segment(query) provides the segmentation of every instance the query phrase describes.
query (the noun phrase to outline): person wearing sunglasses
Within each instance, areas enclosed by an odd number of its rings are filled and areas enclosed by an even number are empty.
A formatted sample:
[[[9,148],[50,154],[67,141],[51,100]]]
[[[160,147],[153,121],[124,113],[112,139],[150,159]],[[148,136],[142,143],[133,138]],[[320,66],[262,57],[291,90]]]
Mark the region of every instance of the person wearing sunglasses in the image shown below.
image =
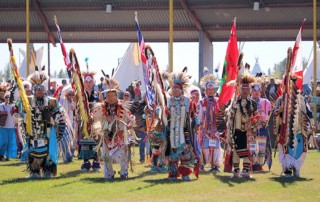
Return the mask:
[[[131,95],[127,90],[123,95],[123,101],[126,102],[131,101]]]

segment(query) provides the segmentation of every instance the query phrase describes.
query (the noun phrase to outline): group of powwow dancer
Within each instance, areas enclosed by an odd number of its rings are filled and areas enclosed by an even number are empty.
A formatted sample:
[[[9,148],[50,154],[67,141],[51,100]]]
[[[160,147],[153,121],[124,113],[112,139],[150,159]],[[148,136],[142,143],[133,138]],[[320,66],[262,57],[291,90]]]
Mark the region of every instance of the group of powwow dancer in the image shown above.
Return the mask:
[[[18,110],[12,111],[16,124],[18,137],[22,138],[23,148],[21,156],[26,163],[29,174],[28,178],[50,178],[57,175],[58,154],[61,154],[64,162],[71,162],[76,150],[79,159],[83,159],[81,171],[99,171],[103,163],[103,177],[109,180],[114,179],[118,175],[122,178],[128,178],[129,168],[133,165],[132,152],[133,146],[140,140],[135,132],[144,129],[150,144],[150,172],[167,172],[169,180],[175,180],[180,177],[189,182],[191,173],[197,177],[209,166],[209,172],[219,173],[224,164],[224,171],[232,173],[232,178],[252,178],[252,172],[264,172],[263,166],[267,163],[270,170],[272,158],[271,141],[268,125],[270,121],[274,123],[273,132],[276,136],[276,144],[283,173],[287,176],[299,177],[301,168],[307,154],[310,136],[315,129],[311,111],[296,83],[297,79],[290,74],[292,50],[288,50],[286,73],[283,79],[282,92],[273,103],[261,96],[261,87],[258,79],[249,74],[247,63],[243,75],[238,71],[236,78],[228,83],[232,88],[232,98],[226,105],[219,105],[218,82],[217,76],[204,71],[200,83],[200,88],[192,84],[186,67],[180,72],[160,72],[154,52],[150,46],[146,46],[143,54],[146,58],[146,91],[140,100],[128,101],[120,99],[119,81],[113,79],[114,71],[110,77],[103,72],[106,90],[99,92],[94,90],[95,80],[95,72],[91,71],[87,62],[86,70],[81,72],[75,51],[70,49],[68,68],[71,84],[60,87],[54,97],[47,96],[46,83],[49,79],[43,68],[35,71],[24,82],[20,77],[13,52],[11,40],[8,39],[11,67],[20,97],[14,104]],[[116,172],[113,167],[114,162],[120,165],[120,171]],[[242,65],[242,58],[240,54],[238,64],[238,70]],[[274,117],[270,120],[270,113]]]
[[[21,156],[27,162],[27,168],[30,173],[29,178],[49,178],[57,174],[58,153],[61,153],[64,162],[72,161],[75,150],[78,150],[78,158],[83,160],[81,170],[86,171],[90,170],[99,171],[101,167],[100,158],[103,162],[103,171],[105,179],[113,179],[116,174],[113,168],[113,163],[118,163],[120,167],[119,178],[127,178],[131,159],[131,147],[140,140],[135,133],[135,129],[139,128],[142,122],[151,147],[150,163],[151,167],[150,172],[168,172],[168,178],[173,180],[180,177],[184,180],[190,180],[189,176],[193,172],[196,177],[209,166],[209,172],[220,172],[224,163],[224,172],[232,172],[232,178],[251,178],[251,172],[264,172],[263,166],[267,160],[271,161],[270,136],[268,126],[271,111],[274,116],[274,132],[277,136],[277,145],[283,173],[287,176],[294,176],[299,177],[301,167],[306,156],[308,145],[308,139],[313,129],[312,114],[304,98],[298,90],[295,83],[296,79],[286,73],[284,80],[283,94],[272,104],[268,99],[260,97],[260,86],[254,77],[245,72],[242,76],[238,75],[234,83],[238,86],[234,91],[234,96],[228,104],[219,108],[217,92],[217,76],[205,72],[200,82],[201,89],[192,85],[186,67],[183,71],[170,74],[168,72],[160,73],[154,54],[150,46],[146,46],[145,52],[148,64],[149,93],[145,94],[139,102],[119,100],[119,82],[112,77],[105,77],[104,82],[107,88],[103,93],[94,90],[94,72],[90,72],[88,66],[86,71],[80,72],[75,52],[71,51],[70,57],[73,70],[73,83],[59,88],[58,96],[54,97],[47,96],[45,82],[49,79],[44,70],[37,70],[22,82],[17,71],[13,53],[11,63],[20,92],[20,98],[16,103],[17,109],[14,116],[17,123],[25,123],[17,125],[19,136],[24,138],[24,148]],[[285,110],[283,96],[290,96],[289,105]],[[285,111],[289,112],[287,116],[287,126],[283,121]],[[242,159],[242,169],[240,169],[240,159]],[[26,89],[31,91],[27,97]],[[288,130],[285,134],[282,130]]]

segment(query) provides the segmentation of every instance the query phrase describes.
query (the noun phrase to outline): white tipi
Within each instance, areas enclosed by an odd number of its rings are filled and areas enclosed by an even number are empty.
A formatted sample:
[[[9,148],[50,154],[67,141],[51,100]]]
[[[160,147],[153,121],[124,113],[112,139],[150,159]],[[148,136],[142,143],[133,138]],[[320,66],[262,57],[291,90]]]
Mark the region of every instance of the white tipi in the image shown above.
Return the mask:
[[[121,62],[116,69],[114,74],[114,78],[119,81],[119,88],[120,90],[125,91],[128,86],[131,85],[131,81],[135,81],[137,80],[141,81],[141,91],[145,91],[145,84],[143,74],[142,63],[140,57],[139,48],[138,43],[131,43],[128,48],[121,61]]]
[[[313,82],[314,72],[314,60],[312,59],[307,66],[308,67],[304,70],[303,75],[303,84],[309,84],[312,79]],[[319,80],[320,78],[320,49],[318,45],[316,52],[317,52],[316,56],[317,54],[317,72],[316,76],[317,76],[316,80]]]
[[[258,61],[259,59],[259,57],[257,57],[255,58],[256,62],[252,70],[251,72],[250,70],[250,74],[254,76],[256,76],[257,73],[262,73],[262,71]]]
[[[29,68],[30,66],[30,70],[29,74],[33,73],[35,70],[35,66],[38,66],[40,69],[42,66],[42,59],[44,47],[43,46],[36,51],[33,44],[30,44],[30,63]],[[26,58],[26,53],[24,50],[20,49],[19,50],[19,55],[20,53],[23,57],[23,60],[19,69],[20,76],[24,78],[27,78]]]

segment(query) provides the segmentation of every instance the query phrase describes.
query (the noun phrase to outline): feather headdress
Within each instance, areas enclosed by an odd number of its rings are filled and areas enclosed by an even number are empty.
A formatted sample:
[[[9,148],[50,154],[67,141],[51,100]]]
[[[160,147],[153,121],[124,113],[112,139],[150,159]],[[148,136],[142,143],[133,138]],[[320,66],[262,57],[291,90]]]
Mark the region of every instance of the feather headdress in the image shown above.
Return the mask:
[[[189,75],[187,75],[187,67],[184,67],[183,71],[181,72],[176,72],[172,74],[172,82],[173,82],[171,87],[174,88],[179,88],[183,90],[184,94],[187,94],[188,90],[188,89],[191,85],[190,80],[191,76]]]
[[[87,67],[86,71],[84,71],[82,72],[82,76],[84,81],[90,81],[92,80],[95,84],[94,74],[95,76],[96,72],[92,71],[89,70],[88,59],[89,58],[85,58],[86,66]]]
[[[217,84],[217,82],[218,82],[216,77],[212,74],[208,74],[204,76],[203,76],[200,81],[200,86],[204,89],[211,88],[215,88]]]
[[[172,83],[172,79],[170,73],[166,71],[165,71],[161,73],[161,77],[162,77],[165,90],[168,90],[170,86],[170,83]]]
[[[251,84],[255,82],[255,77],[252,76],[248,74],[243,74],[245,75],[242,75],[241,79],[241,83],[242,87],[250,87]]]
[[[107,77],[107,75],[103,72],[105,71],[101,70],[103,74],[105,77],[104,82],[103,82],[106,86],[107,87],[107,91],[105,92],[109,92],[113,91],[115,92],[119,91],[119,81],[117,81],[117,80],[113,78],[114,73],[114,69],[113,68],[111,77]]]
[[[46,87],[45,82],[46,84],[49,79],[49,76],[47,74],[44,70],[45,70],[45,66],[44,65],[40,71],[36,65],[35,69],[35,72],[29,75],[27,79],[32,85],[33,87],[33,89],[41,87]]]

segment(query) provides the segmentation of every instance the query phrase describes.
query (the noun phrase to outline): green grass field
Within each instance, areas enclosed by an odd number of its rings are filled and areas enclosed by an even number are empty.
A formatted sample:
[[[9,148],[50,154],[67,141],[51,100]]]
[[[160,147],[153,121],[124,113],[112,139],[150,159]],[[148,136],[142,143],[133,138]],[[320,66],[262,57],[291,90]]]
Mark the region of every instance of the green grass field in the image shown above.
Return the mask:
[[[230,173],[219,173],[215,175],[207,172],[201,174],[198,180],[191,174],[192,181],[186,182],[180,180],[174,181],[167,180],[167,174],[152,174],[148,172],[150,168],[140,164],[135,165],[135,173],[129,172],[129,178],[124,180],[118,177],[111,181],[106,181],[103,177],[103,172],[97,173],[92,172],[84,173],[79,170],[81,163],[80,159],[68,164],[60,164],[58,167],[58,176],[52,179],[46,179],[32,180],[26,179],[25,165],[19,164],[18,160],[11,160],[7,162],[0,162],[0,202],[10,201],[123,201],[233,201],[320,201],[320,163],[319,159],[320,155],[316,150],[311,150],[302,168],[301,174],[301,178],[287,178],[279,176],[281,169],[277,158],[273,158],[273,166],[271,171],[264,174],[253,174],[254,179],[230,179]],[[119,170],[119,166],[115,166],[115,170]]]

